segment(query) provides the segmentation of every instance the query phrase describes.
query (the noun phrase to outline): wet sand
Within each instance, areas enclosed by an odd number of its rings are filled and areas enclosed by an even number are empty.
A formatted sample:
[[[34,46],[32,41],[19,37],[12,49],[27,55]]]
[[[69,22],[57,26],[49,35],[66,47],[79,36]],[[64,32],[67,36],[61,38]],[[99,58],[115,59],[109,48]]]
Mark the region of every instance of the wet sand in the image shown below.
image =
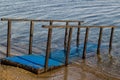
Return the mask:
[[[85,60],[81,60],[73,61],[69,66],[60,68],[52,71],[49,71],[49,72],[37,75],[23,69],[15,67],[2,65],[0,67],[0,80],[120,80],[120,75],[119,77],[120,71],[119,66],[120,66],[119,62],[120,63],[118,58],[114,56],[111,58],[107,55],[101,55],[101,60],[100,57],[96,56],[94,57],[90,57]]]
[[[64,67],[59,69],[57,69],[53,71],[48,72],[40,75],[37,75],[22,69],[8,66],[2,66],[0,67],[1,73],[0,72],[1,78],[0,80],[102,80],[102,79],[93,74],[83,70],[81,68],[74,65],[69,65],[68,67]]]

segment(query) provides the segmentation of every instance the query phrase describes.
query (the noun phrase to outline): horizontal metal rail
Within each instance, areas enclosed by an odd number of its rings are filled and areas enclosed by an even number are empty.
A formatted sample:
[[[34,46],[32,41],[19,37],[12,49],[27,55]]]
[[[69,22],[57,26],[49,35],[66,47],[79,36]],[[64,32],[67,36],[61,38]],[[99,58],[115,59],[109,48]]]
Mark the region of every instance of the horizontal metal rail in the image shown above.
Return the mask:
[[[10,18],[12,19],[8,18],[1,18],[1,21],[28,21],[41,22],[83,22],[85,21],[73,20],[44,20],[40,19],[42,20],[36,19],[14,19]]]
[[[67,26],[61,25],[60,26],[56,25],[52,26],[46,25],[42,25],[43,28],[113,28],[117,26],[81,26],[71,25]]]

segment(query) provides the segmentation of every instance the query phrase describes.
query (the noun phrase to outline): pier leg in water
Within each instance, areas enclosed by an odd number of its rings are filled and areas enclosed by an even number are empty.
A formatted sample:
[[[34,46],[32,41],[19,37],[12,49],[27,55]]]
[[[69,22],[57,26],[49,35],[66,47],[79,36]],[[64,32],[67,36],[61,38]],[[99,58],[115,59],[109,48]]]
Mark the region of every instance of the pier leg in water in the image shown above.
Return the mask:
[[[52,21],[50,21],[50,26],[52,26],[53,25],[53,22]],[[49,56],[51,58],[52,57],[51,52],[50,52],[50,56]],[[51,34],[51,35],[53,35]],[[52,51],[50,50],[50,51]]]
[[[98,41],[97,54],[98,56],[100,53],[100,49],[102,37],[102,34],[103,28],[100,28],[99,37]]]
[[[111,28],[111,32],[109,45],[109,55],[110,55],[112,48],[112,44],[113,38],[114,28]]]
[[[34,24],[34,22],[32,20],[30,23],[30,29],[29,42],[29,54],[32,54],[32,48],[33,36]]]
[[[87,26],[86,31],[84,43],[84,46],[82,59],[85,59],[86,57],[86,51],[88,38],[89,28]]]
[[[51,50],[51,44],[52,32],[52,28],[49,28],[48,33],[48,38],[46,51],[45,64],[45,69],[44,67],[45,71],[46,73],[48,68],[49,57]]]
[[[8,26],[7,39],[7,53],[6,57],[9,57],[10,55],[11,43],[11,28],[12,22],[10,21],[8,21]]]
[[[72,27],[71,29],[70,27],[68,40],[67,49],[65,61],[65,66],[67,66],[69,61],[70,48],[71,44],[72,32]]]
[[[64,41],[64,52],[65,54],[64,55],[66,56],[67,47],[67,43],[68,39],[67,41],[68,37],[68,29],[69,28],[65,28],[65,32]],[[68,21],[67,23],[66,21],[66,27],[69,25]]]
[[[79,51],[78,53],[79,49],[80,39],[80,28],[78,28],[77,33],[77,37],[76,42],[77,52],[79,56]],[[80,24],[82,23],[78,22],[78,26],[82,25]]]

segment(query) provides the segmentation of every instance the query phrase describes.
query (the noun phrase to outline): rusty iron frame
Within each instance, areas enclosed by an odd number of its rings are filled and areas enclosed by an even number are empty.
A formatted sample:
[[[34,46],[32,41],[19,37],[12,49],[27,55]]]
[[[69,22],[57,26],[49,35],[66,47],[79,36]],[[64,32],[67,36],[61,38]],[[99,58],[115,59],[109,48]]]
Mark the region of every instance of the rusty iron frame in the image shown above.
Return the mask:
[[[72,20],[42,20],[26,19],[14,19],[2,18],[1,21],[8,21],[7,42],[7,52],[6,56],[8,57],[10,56],[11,42],[11,35],[12,21],[29,21],[30,23],[30,28],[29,43],[29,54],[32,54],[32,46],[33,38],[34,26],[34,22],[50,22],[50,24],[49,25],[45,25],[41,26],[44,28],[48,28],[48,37],[46,47],[46,53],[45,60],[44,71],[46,72],[48,69],[48,62],[50,55],[51,57],[50,51],[51,53],[51,45],[52,33],[52,29],[55,28],[63,28],[65,29],[64,44],[64,48],[66,52],[65,55],[65,65],[67,66],[69,62],[69,57],[71,42],[72,36],[72,32],[73,28],[77,28],[76,44],[77,49],[78,48],[80,43],[80,29],[82,28],[86,28],[86,32],[84,42],[83,54],[82,58],[85,59],[86,57],[86,52],[88,37],[89,33],[89,29],[92,28],[100,28],[99,37],[98,41],[97,54],[100,54],[100,49],[102,37],[102,34],[103,28],[111,28],[111,31],[109,45],[109,54],[111,51],[112,47],[113,35],[115,26],[81,26],[81,23],[84,21]],[[67,24],[65,25],[53,25],[53,22],[64,22]],[[78,22],[78,25],[69,25],[70,22]]]
[[[50,22],[49,26],[53,27],[52,26],[54,21],[55,22],[65,22],[66,23],[65,27],[66,26],[70,25],[67,23],[72,22],[79,22],[79,24],[83,22],[84,21],[72,20],[42,20],[28,19],[15,19],[5,18],[1,18],[1,21],[8,21],[8,27],[7,31],[8,29],[7,34],[7,51],[6,49],[7,52],[6,57],[9,57],[10,56],[11,44],[11,32],[12,28],[11,30],[12,26],[12,22],[17,21],[23,22],[26,21],[30,22],[30,27],[29,42],[29,47],[28,54],[32,54],[32,44],[33,40],[34,26],[34,22]],[[70,56],[68,56],[70,52],[70,46],[72,35],[72,28],[69,29],[69,33],[68,35],[68,30],[67,29],[69,28],[66,28],[65,32],[64,47],[66,50],[66,55],[65,64],[67,67],[68,63],[68,57]],[[45,61],[44,70],[45,72],[48,71],[48,60],[50,56],[51,48],[51,44],[52,32],[52,28],[50,28],[48,30],[48,38],[47,42],[46,46],[47,44],[46,48],[46,52]]]
[[[98,46],[97,46],[97,53],[99,55],[100,54],[100,46],[101,46],[102,36],[103,33],[102,32],[103,31],[103,28],[111,28],[110,41],[109,41],[109,54],[111,52],[111,49],[112,49],[113,32],[114,33],[114,29],[116,26],[81,26],[81,25],[75,26],[75,25],[67,25],[67,26],[63,26],[63,25],[53,25],[53,26],[43,25],[42,27],[44,28],[65,28],[66,29],[66,28],[78,28],[78,31],[77,31],[77,39],[78,39],[76,42],[77,45],[76,46],[78,47],[78,43],[79,41],[78,40],[79,40],[79,37],[78,36],[80,36],[80,33],[79,32],[80,32],[80,29],[79,28],[86,28],[86,34],[85,34],[85,39],[84,40],[83,56],[82,57],[84,59],[86,58],[86,48],[87,48],[88,35],[89,35],[89,28],[100,28],[100,32],[99,32]],[[68,59],[65,59],[68,60]],[[68,34],[68,33],[67,34]],[[70,34],[70,33],[69,33]],[[67,41],[68,42],[68,41]],[[69,46],[70,46],[70,45]],[[67,46],[68,47],[68,46]],[[68,55],[67,55],[68,56]],[[67,57],[66,57],[67,58]],[[67,61],[66,62],[67,62]]]

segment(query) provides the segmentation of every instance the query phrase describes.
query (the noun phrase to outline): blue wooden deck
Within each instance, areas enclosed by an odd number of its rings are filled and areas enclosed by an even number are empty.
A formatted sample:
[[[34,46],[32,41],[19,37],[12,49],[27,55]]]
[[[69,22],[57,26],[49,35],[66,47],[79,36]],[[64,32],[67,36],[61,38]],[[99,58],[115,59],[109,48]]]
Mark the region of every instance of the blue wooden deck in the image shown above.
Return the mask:
[[[40,55],[30,54],[32,55],[28,55],[18,56],[8,57],[2,60],[2,63],[5,64],[7,63],[9,65],[13,65],[14,63],[14,66],[23,67],[21,68],[28,67],[32,70],[29,71],[33,70],[37,70],[36,71],[35,73],[39,73],[44,72],[45,57],[44,55]],[[65,59],[65,52],[64,50],[61,50],[57,51],[51,52],[51,57],[49,59],[48,66],[50,69],[53,68],[58,67],[64,65]],[[76,58],[74,57],[79,55],[79,57],[82,56],[83,48],[83,44],[82,44],[78,47],[80,48],[75,47],[71,47],[69,58],[69,60],[72,58]],[[87,53],[94,52],[96,52],[97,48],[97,44],[89,43],[87,45]],[[104,48],[107,46],[102,46],[102,48]],[[38,72],[38,70],[43,70],[40,72]]]

